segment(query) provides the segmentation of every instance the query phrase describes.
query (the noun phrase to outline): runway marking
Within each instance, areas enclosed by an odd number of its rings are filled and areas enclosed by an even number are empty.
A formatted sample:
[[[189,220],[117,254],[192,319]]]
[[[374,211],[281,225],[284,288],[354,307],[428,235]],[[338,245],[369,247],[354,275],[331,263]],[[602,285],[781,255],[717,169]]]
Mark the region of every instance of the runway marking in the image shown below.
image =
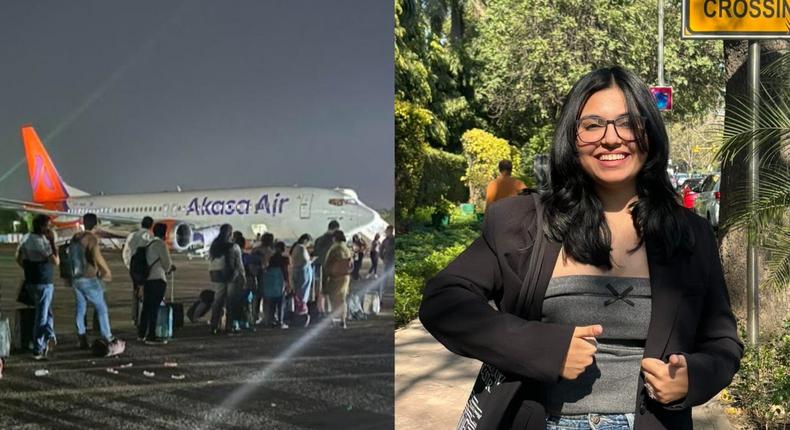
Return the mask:
[[[97,394],[116,394],[125,395],[149,393],[153,390],[165,390],[170,391],[188,388],[198,388],[210,386],[229,385],[260,385],[264,383],[316,381],[344,379],[355,379],[377,377],[393,377],[393,372],[375,372],[371,373],[314,376],[304,377],[275,377],[269,378],[261,377],[251,380],[247,378],[243,379],[239,378],[227,380],[214,380],[187,382],[177,382],[125,385],[119,385],[107,387],[95,387],[72,389],[57,389],[45,391],[7,392],[9,391],[0,392],[0,399],[32,399],[44,397],[49,397]]]

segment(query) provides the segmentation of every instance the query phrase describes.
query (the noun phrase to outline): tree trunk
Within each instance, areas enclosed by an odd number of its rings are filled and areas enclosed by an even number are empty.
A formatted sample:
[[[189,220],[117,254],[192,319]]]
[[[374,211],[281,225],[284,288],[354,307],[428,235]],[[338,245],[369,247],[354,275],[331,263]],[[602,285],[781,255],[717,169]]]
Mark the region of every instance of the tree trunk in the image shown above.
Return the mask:
[[[719,234],[721,256],[724,272],[734,311],[741,321],[746,321],[746,254],[747,232],[743,229],[731,229],[726,231],[722,229]],[[725,115],[725,129],[731,126],[732,118],[730,108],[736,99],[749,99],[748,63],[748,41],[724,41],[724,53],[726,78]],[[726,222],[733,211],[732,203],[736,194],[746,192],[749,183],[748,172],[748,161],[745,154],[728,163],[722,162],[721,169],[722,176],[720,189],[721,195],[721,203],[719,221],[720,226]],[[788,312],[788,292],[777,293],[761,290],[760,305],[761,332],[772,332]],[[779,57],[782,51],[786,51],[790,43],[783,41],[766,40],[761,42],[761,68],[765,68]],[[758,252],[762,280],[765,269],[765,253]]]

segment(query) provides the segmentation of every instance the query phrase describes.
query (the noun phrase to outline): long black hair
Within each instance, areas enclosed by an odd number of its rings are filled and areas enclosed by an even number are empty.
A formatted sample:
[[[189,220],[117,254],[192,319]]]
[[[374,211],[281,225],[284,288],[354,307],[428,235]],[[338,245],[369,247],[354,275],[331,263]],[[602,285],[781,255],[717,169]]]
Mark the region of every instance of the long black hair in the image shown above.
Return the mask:
[[[312,236],[306,233],[301,235],[295,243],[291,246],[289,254],[292,255],[296,247],[296,245],[300,245],[305,246],[308,242],[312,241]]]
[[[595,190],[594,182],[584,171],[580,163],[576,140],[577,129],[576,122],[589,97],[600,90],[617,87],[624,93],[630,124],[638,124],[636,146],[646,154],[646,160],[636,178],[637,201],[630,206],[634,226],[641,241],[630,253],[639,248],[645,241],[658,246],[664,258],[670,259],[674,254],[692,251],[694,240],[688,220],[668,177],[669,141],[663,120],[647,87],[636,75],[620,66],[595,70],[582,77],[572,88],[566,98],[555,132],[550,158],[550,185],[542,199],[545,208],[546,232],[551,239],[562,243],[566,254],[581,263],[612,269],[611,252],[611,232],[605,220],[603,206]]]
[[[232,247],[233,243],[231,242],[232,232],[232,226],[228,224],[221,225],[219,233],[215,239],[213,240],[209,249],[209,254],[211,259],[216,259],[225,255],[230,247]]]
[[[32,230],[34,234],[40,235],[44,235],[48,233],[50,220],[49,216],[43,214],[39,214],[33,218],[32,225]]]

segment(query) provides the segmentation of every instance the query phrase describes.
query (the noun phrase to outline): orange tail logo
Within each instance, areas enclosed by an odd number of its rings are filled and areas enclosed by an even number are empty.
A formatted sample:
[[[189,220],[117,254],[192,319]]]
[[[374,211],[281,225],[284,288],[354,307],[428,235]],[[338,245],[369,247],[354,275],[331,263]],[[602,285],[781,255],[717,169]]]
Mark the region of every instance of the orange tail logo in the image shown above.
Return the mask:
[[[21,131],[26,157],[30,182],[33,195],[33,201],[39,203],[65,201],[69,196],[65,186],[33,127],[28,125],[22,127]]]

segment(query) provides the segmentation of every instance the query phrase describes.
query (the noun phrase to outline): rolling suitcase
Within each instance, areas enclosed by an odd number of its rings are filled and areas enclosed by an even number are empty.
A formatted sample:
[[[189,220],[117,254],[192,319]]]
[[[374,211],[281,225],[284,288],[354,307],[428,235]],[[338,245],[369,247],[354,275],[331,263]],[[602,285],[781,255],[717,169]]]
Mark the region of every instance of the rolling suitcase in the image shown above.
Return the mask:
[[[173,317],[173,327],[176,329],[183,327],[184,323],[184,308],[182,303],[176,303],[174,300],[174,289],[175,287],[174,274],[175,273],[171,272],[171,283],[170,287],[171,291],[170,300],[168,304],[172,311]]]
[[[170,303],[166,303],[163,301],[158,310],[157,322],[155,332],[156,336],[163,339],[169,339],[173,337],[173,331],[174,327],[178,328],[183,326],[183,321],[184,315],[183,308],[183,304],[173,302],[174,296],[174,276],[171,272],[171,283],[170,287],[171,291],[170,296]]]
[[[155,331],[155,336],[166,340],[172,338],[173,332],[173,308],[162,302],[158,310],[157,321]]]

